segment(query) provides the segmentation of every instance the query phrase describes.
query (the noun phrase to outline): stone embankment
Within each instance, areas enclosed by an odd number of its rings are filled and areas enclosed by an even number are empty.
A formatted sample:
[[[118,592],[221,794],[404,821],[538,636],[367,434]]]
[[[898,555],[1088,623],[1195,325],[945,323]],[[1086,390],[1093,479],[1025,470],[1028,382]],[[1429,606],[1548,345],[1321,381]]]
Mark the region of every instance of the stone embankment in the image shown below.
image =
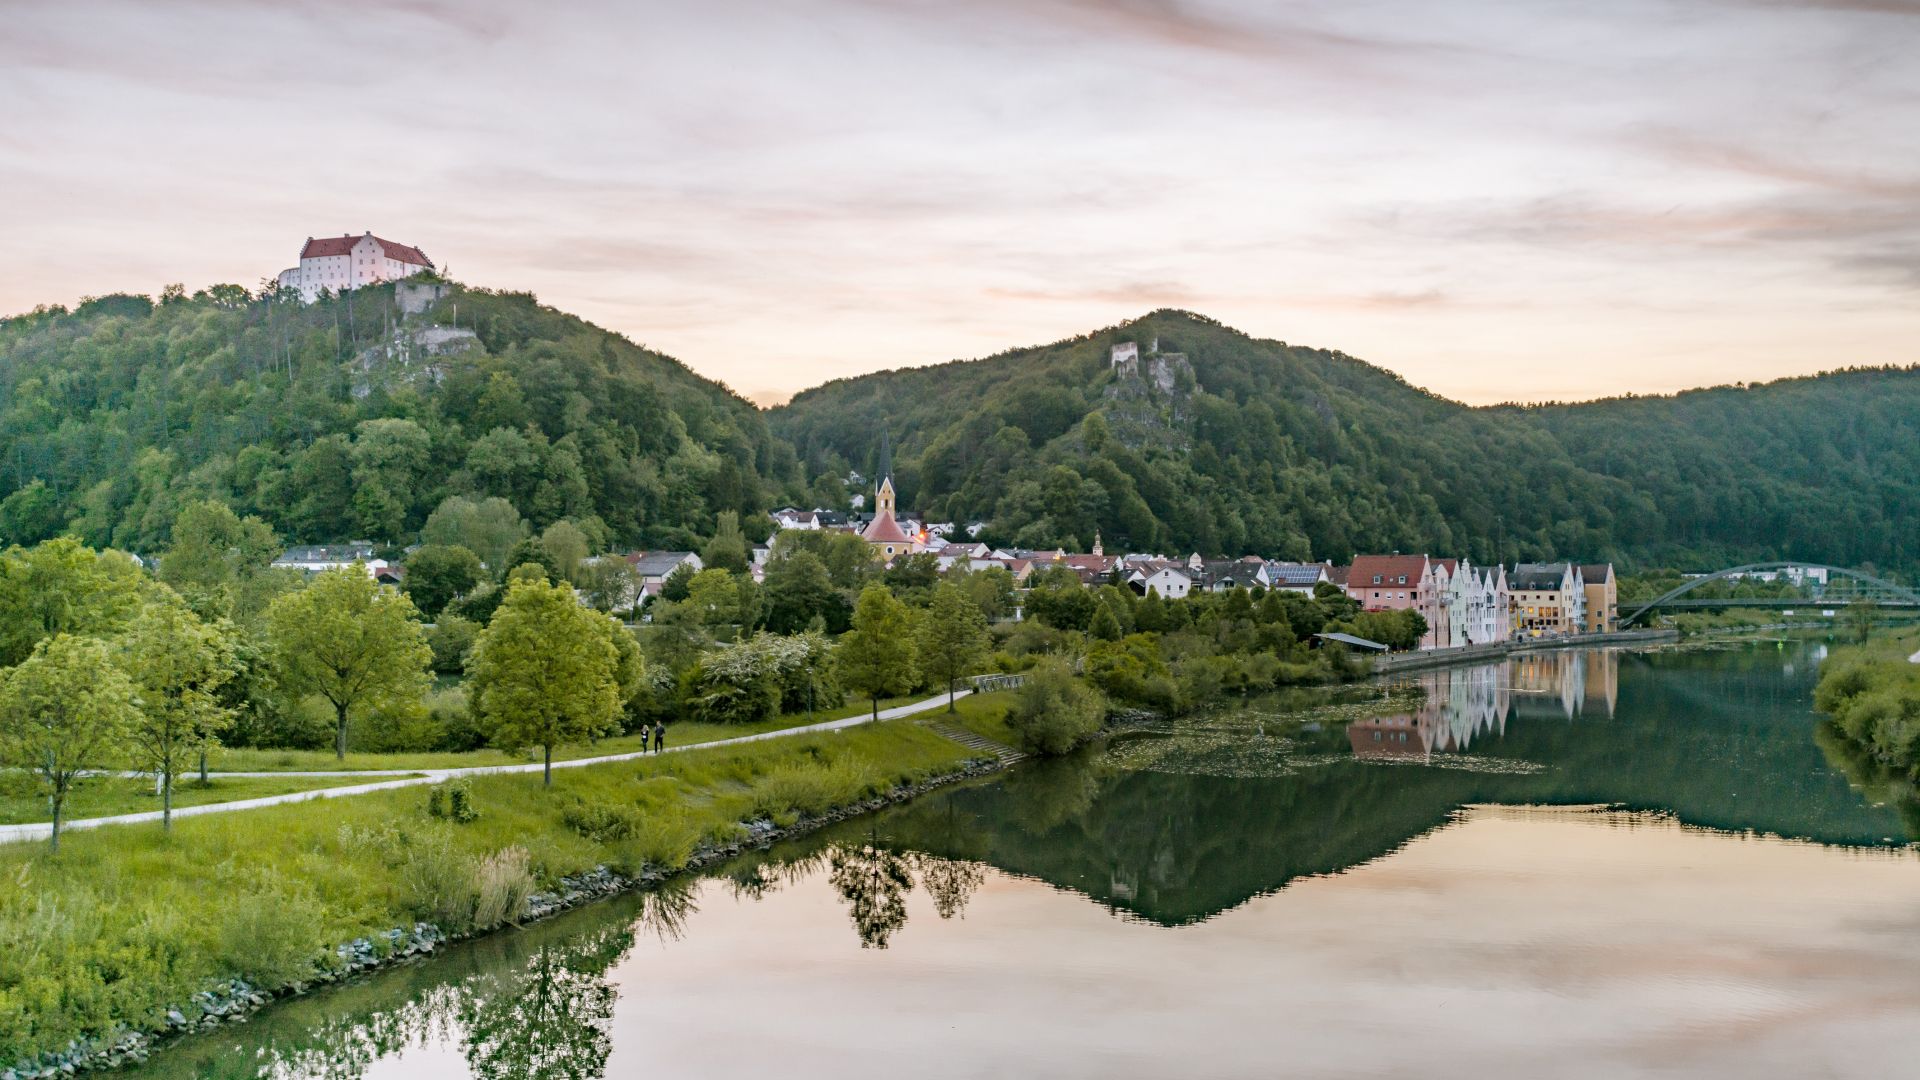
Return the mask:
[[[1651,629],[1533,639],[1390,654],[1376,658],[1371,671],[1378,676],[1497,659],[1524,652],[1618,644],[1642,644],[1678,640],[1678,631],[1671,629]]]
[[[429,955],[446,943],[498,931],[500,926],[449,936],[432,924],[418,923],[344,943],[335,949],[336,963],[312,979],[273,989],[256,988],[238,979],[224,982],[167,1011],[157,1024],[147,1029],[125,1027],[106,1037],[71,1043],[65,1048],[0,1069],[0,1080],[47,1080],[144,1061],[158,1044],[179,1036],[242,1021],[277,998],[290,997]],[[986,746],[965,743],[982,754],[953,771],[799,821],[784,829],[765,819],[742,823],[742,839],[697,849],[681,868],[647,866],[631,877],[604,866],[560,879],[553,890],[535,893],[514,925],[520,925],[637,888],[650,887],[752,851],[909,800],[940,787],[997,772],[1025,755],[972,735]]]

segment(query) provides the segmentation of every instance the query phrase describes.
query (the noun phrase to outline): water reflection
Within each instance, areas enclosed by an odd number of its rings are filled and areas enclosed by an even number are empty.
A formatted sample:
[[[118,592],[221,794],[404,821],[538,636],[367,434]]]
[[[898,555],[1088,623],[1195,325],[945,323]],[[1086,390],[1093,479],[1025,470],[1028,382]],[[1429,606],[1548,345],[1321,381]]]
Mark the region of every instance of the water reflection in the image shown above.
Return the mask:
[[[1049,964],[1096,962],[1062,944],[1056,956],[1046,934],[1011,937],[998,899],[1009,882],[1038,882],[1077,899],[1048,918],[1084,928],[1087,898],[1137,926],[1247,925],[1221,916],[1283,889],[1337,898],[1339,883],[1372,873],[1386,912],[1421,906],[1424,887],[1393,876],[1417,838],[1460,837],[1463,805],[1603,805],[1661,813],[1609,817],[1651,833],[1706,825],[1722,840],[1714,873],[1749,863],[1724,836],[1763,833],[1865,847],[1920,837],[1911,784],[1881,775],[1840,742],[1823,738],[1807,704],[1815,668],[1805,646],[1767,647],[1716,653],[1562,652],[1419,676],[1388,692],[1406,706],[1374,718],[1380,689],[1338,698],[1303,722],[1298,698],[1259,702],[1128,738],[1141,743],[1202,742],[1205,755],[1089,753],[1031,763],[992,781],[946,789],[886,814],[844,825],[720,867],[709,886],[684,883],[455,948],[431,961],[276,1008],[242,1029],[205,1035],[163,1055],[140,1076],[376,1079],[382,1075],[591,1078],[617,1071],[623,1045],[645,1058],[666,1014],[750,1016],[757,1037],[771,1039],[771,1018],[732,996],[787,1001],[781,1015],[828,1025],[835,1001],[810,1004],[753,957],[781,956],[799,986],[878,977],[934,948],[962,949],[952,933],[976,903],[977,962],[948,959],[949,967],[1014,986],[1048,979]],[[1487,884],[1523,872],[1542,875],[1565,844],[1520,845],[1511,814],[1481,811],[1477,845],[1455,840],[1457,880]],[[694,956],[709,967],[702,991],[659,979],[667,958]],[[1702,873],[1690,848],[1649,871],[1636,890]],[[1228,963],[1169,943],[1154,954],[1159,965]],[[1574,940],[1567,956],[1589,963],[1608,943]],[[1144,949],[1135,936],[1106,939],[1116,950]],[[1544,905],[1579,903],[1589,882]],[[1389,744],[1410,760],[1382,768]],[[635,959],[635,944],[650,938],[662,947]],[[713,950],[708,934],[747,944]],[[1622,874],[1638,865],[1619,847]],[[1195,769],[1195,759],[1234,771]]]
[[[1360,717],[1346,725],[1351,753],[1366,759],[1427,759],[1436,754],[1464,754],[1476,739],[1504,734],[1509,716],[1578,718],[1584,715],[1613,718],[1618,702],[1620,652],[1609,649],[1557,651],[1527,654],[1488,665],[1423,672],[1398,682],[1398,686],[1418,688],[1420,705],[1409,712]]]

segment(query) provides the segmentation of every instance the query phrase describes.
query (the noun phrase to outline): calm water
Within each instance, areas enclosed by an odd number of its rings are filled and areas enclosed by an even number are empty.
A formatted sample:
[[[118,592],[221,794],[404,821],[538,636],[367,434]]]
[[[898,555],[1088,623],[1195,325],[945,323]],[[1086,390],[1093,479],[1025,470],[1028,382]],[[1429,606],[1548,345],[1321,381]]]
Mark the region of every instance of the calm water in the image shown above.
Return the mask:
[[[742,861],[682,889],[621,899],[270,1011],[247,1026],[181,1043],[139,1075],[160,1077],[827,1077],[1908,1076],[1920,1047],[1920,871],[1914,818],[1820,738],[1808,699],[1822,645],[1771,643],[1722,651],[1557,653],[1409,679],[1399,687],[1265,701],[1175,725],[1129,732],[1075,759],[1037,764]]]

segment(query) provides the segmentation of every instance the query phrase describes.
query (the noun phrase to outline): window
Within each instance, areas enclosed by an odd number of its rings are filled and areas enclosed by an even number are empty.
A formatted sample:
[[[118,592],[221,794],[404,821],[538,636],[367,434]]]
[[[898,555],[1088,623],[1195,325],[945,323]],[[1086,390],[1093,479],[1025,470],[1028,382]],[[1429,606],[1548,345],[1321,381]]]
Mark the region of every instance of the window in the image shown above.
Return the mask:
[[[1382,575],[1374,575],[1372,581],[1373,584],[1377,585],[1382,584]]]

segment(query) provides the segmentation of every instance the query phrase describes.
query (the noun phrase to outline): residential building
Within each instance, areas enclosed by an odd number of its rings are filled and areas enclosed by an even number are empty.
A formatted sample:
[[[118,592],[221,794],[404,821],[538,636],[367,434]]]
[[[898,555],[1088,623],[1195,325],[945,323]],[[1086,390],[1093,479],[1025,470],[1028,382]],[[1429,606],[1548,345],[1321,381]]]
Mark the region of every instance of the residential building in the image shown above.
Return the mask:
[[[1516,565],[1508,576],[1513,627],[1516,636],[1527,637],[1559,636],[1581,632],[1585,626],[1586,594],[1578,566],[1568,563],[1523,563]]]
[[[419,248],[377,238],[369,231],[357,237],[347,233],[339,237],[308,238],[301,251],[297,265],[281,272],[277,279],[280,286],[299,290],[303,302],[311,302],[323,292],[343,292],[364,286],[402,279],[434,269],[434,264]]]
[[[1584,564],[1579,567],[1585,594],[1585,617],[1583,631],[1589,633],[1608,633],[1617,629],[1617,586],[1611,563],[1603,564]]]
[[[358,540],[343,544],[292,546],[272,562],[272,567],[297,569],[310,574],[360,563],[368,566],[371,572],[387,564],[375,557],[375,545],[369,540]]]
[[[1438,640],[1436,631],[1443,623],[1433,560],[1421,555],[1384,555],[1356,556],[1348,570],[1346,592],[1368,610],[1416,610],[1426,619],[1428,629],[1420,644],[1420,648],[1433,648]]]
[[[1269,562],[1264,567],[1268,580],[1267,585],[1270,589],[1296,592],[1312,597],[1318,584],[1331,581],[1329,565],[1324,563],[1291,563]]]
[[[640,595],[650,598],[658,596],[667,577],[682,565],[690,566],[696,572],[703,569],[703,562],[697,553],[686,551],[657,551],[653,552],[635,552],[626,556],[640,582]]]

